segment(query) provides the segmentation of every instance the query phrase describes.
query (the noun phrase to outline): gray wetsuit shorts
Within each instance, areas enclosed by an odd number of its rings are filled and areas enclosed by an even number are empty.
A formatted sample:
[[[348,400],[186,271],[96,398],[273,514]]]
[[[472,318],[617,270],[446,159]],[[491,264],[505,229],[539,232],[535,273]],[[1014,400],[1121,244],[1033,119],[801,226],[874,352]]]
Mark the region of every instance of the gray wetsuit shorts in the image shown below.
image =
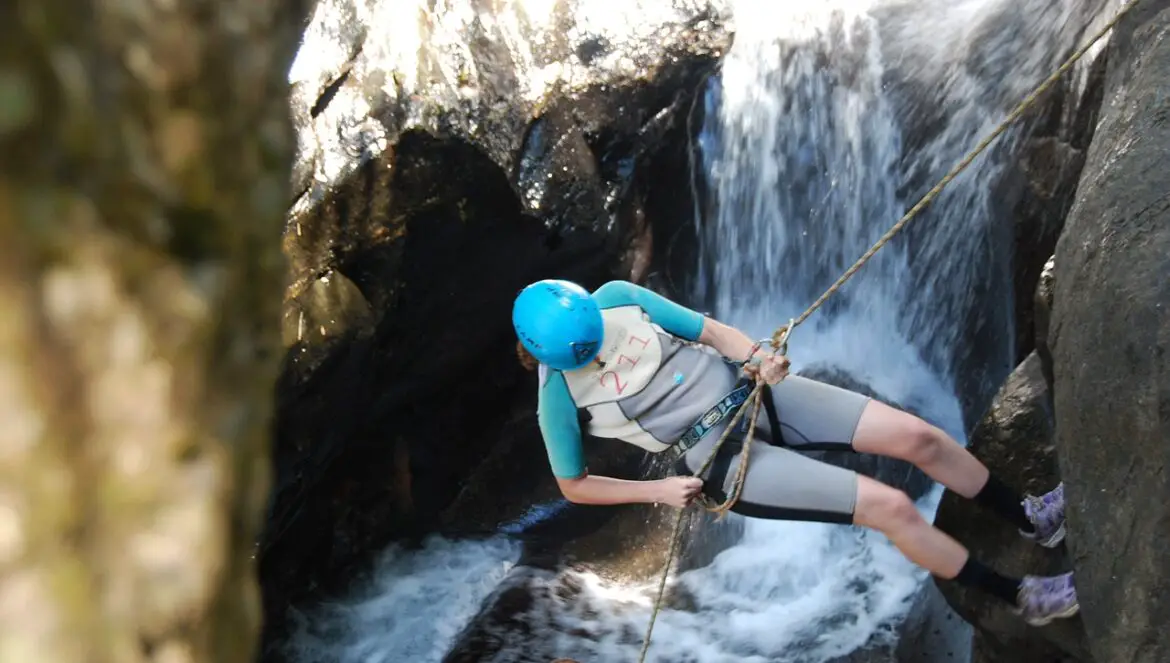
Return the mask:
[[[798,376],[791,376],[770,388],[781,430],[779,435],[774,435],[762,407],[757,422],[744,485],[732,511],[750,517],[852,524],[857,488],[857,476],[854,471],[825,463],[803,455],[801,451],[852,450],[853,437],[862,413],[870,398],[841,388]],[[742,453],[744,435],[738,423],[705,476],[704,492],[721,503],[732,488]],[[681,460],[688,474],[694,474],[704,463],[726,427],[725,422],[707,433]],[[746,405],[741,421],[751,415],[750,403]]]

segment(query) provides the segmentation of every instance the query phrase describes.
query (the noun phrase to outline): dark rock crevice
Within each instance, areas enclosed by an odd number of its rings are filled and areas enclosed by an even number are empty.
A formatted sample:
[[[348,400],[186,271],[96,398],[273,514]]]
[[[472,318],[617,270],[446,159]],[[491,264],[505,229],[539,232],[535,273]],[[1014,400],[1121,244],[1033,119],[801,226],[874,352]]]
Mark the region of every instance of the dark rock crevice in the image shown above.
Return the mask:
[[[306,578],[337,576],[360,558],[396,538],[431,530],[465,478],[504,434],[507,413],[532,390],[531,377],[516,364],[508,314],[512,295],[525,283],[556,268],[567,277],[595,283],[612,274],[612,253],[588,233],[574,233],[551,251],[539,220],[522,215],[515,197],[500,169],[463,141],[408,132],[398,144],[393,170],[373,160],[318,208],[321,219],[301,223],[338,231],[332,244],[337,271],[354,282],[376,313],[374,325],[307,348],[298,343],[290,350],[277,417],[275,454],[279,482],[261,566],[270,587],[303,587]]]
[[[1022,147],[1020,156],[1012,165],[1006,180],[1016,182],[1017,200],[1011,212],[1015,222],[1013,298],[1015,303],[1016,335],[1016,362],[1022,361],[1035,348],[1036,328],[1033,295],[1036,291],[1045,262],[1054,251],[1068,213],[1072,206],[1088,146],[1093,136],[1104,90],[1104,75],[1108,60],[1107,51],[1087,65],[1085,88],[1078,96],[1073,79],[1065,78],[1038,114],[1029,137]]]
[[[339,75],[324,88],[309,111],[309,117],[314,118],[320,115],[333,99],[336,95],[338,91],[348,80],[351,72],[350,68],[346,67],[341,71]]]

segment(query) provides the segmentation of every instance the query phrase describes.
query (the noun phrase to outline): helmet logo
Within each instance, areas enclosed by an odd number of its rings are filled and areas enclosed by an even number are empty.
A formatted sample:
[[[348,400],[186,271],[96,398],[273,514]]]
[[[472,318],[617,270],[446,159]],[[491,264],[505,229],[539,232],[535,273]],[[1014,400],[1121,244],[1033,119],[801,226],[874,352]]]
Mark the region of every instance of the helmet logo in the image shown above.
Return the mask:
[[[534,348],[542,348],[542,345],[521,329],[517,329],[517,334],[529,345]]]
[[[587,342],[583,343],[572,343],[575,360],[579,363],[583,363],[589,360],[596,354],[598,346],[598,342]]]

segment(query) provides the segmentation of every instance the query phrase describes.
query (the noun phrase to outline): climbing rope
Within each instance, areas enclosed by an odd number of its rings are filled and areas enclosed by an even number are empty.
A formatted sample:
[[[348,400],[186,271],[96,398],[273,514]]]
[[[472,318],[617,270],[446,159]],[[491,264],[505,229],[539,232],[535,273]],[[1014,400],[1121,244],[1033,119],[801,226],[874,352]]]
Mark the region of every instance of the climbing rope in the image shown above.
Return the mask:
[[[805,321],[842,287],[882,248],[928,205],[966,168],[1029,109],[1132,9],[1142,0],[1132,0],[1119,9],[1115,16],[1086,43],[1062,63],[1060,67],[1023,99],[994,130],[983,139],[840,276],[829,288],[798,316],[776,330],[771,337],[771,346],[775,352],[786,355],[788,338],[794,329]],[[752,412],[732,490],[723,503],[713,506],[705,505],[706,510],[715,513],[719,519],[732,509],[742,490],[765,383],[758,381],[745,404],[751,403]],[[665,567],[661,575],[656,598],[638,661],[643,663],[651,642],[652,631],[661,608],[666,583],[678,549],[685,509],[679,509],[673,529]],[[702,476],[714,461],[719,450],[747,408],[740,406],[695,476]]]

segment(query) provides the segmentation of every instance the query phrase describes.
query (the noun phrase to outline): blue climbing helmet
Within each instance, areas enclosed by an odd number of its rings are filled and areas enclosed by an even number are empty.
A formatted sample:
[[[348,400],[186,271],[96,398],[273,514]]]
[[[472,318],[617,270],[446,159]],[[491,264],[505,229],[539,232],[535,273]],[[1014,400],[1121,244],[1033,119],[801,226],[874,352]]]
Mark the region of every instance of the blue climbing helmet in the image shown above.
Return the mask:
[[[586,365],[597,355],[604,333],[602,316],[598,306],[588,291],[574,283],[562,280],[542,280],[526,286],[515,299],[512,314],[513,326],[524,348],[541,363],[558,370],[572,370]]]

